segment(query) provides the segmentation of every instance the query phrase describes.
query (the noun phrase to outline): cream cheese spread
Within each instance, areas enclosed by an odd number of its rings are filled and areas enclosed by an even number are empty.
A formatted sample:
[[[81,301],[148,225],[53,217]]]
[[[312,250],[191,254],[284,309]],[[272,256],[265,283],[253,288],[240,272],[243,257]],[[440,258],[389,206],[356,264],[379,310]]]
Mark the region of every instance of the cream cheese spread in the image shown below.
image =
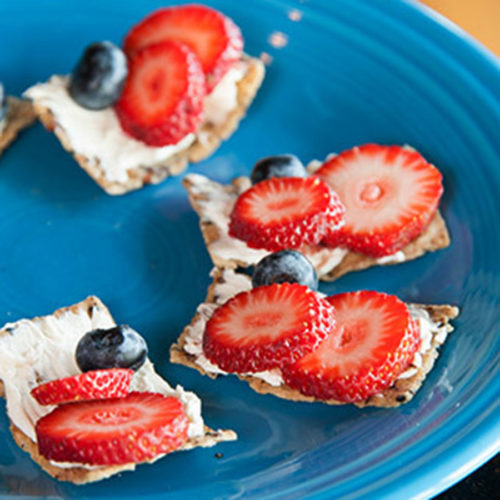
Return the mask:
[[[399,251],[393,254],[384,256],[376,259],[376,262],[381,265],[384,265],[394,263],[401,263],[405,261],[406,257],[403,251]]]
[[[86,157],[93,166],[99,166],[107,180],[111,182],[126,182],[128,178],[128,170],[143,166],[152,166],[164,162],[176,154],[188,148],[196,139],[196,134],[192,133],[187,135],[176,144],[159,147],[150,146],[129,136],[123,131],[113,108],[108,108],[98,111],[85,109],[72,99],[67,90],[69,77],[54,75],[47,82],[36,84],[25,91],[24,96],[31,99],[50,110],[54,116],[56,124],[66,134],[74,152]],[[211,93],[205,98],[204,109],[204,123],[221,124],[237,105],[238,90],[237,83],[245,75],[248,65],[245,61],[238,61],[224,76]]]

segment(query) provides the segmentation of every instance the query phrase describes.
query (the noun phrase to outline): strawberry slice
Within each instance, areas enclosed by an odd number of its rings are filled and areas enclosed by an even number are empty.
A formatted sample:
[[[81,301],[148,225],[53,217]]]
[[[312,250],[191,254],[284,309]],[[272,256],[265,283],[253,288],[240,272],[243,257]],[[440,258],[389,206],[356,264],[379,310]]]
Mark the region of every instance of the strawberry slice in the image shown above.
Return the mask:
[[[206,357],[225,371],[239,373],[256,372],[283,366],[293,362],[317,347],[327,336],[335,326],[334,310],[328,303],[307,287],[299,284],[284,283],[258,287],[238,294],[216,310],[207,324],[203,339],[203,350]]]
[[[166,454],[180,447],[187,440],[188,421],[181,402],[173,397],[166,397],[161,394],[134,392],[123,398],[74,403],[60,406],[37,422],[35,427],[40,454],[49,460],[97,465],[110,465],[142,462],[150,460],[161,454]]]
[[[37,401],[40,405],[53,405],[78,401],[120,397],[124,397],[128,394],[134,371],[129,369],[114,368],[110,369],[97,370],[85,372],[78,375],[55,380],[42,384],[32,389],[31,394]]]
[[[139,49],[156,43],[171,40],[182,42],[189,46],[198,56],[207,79],[208,90],[211,90],[224,75],[234,62],[238,61],[242,57],[243,41],[240,29],[234,24],[232,20],[216,10],[200,5],[185,5],[176,7],[162,8],[152,13],[131,29],[124,41],[124,49],[127,54],[132,54]]]
[[[250,248],[263,248],[273,251],[298,248],[305,244],[316,245],[322,239],[329,227],[338,227],[343,223],[344,207],[335,193],[322,181],[316,177],[301,178],[295,177],[286,177],[282,178],[272,178],[258,183],[240,195],[232,210],[229,227],[229,234],[246,242]]]
[[[129,60],[129,73],[121,97],[114,107],[123,130],[131,136],[152,146],[162,146],[177,143],[188,134],[195,131],[202,120],[203,100],[205,93],[204,76],[197,57],[186,45],[175,42],[167,42],[150,46],[137,51]]]
[[[354,402],[361,401],[389,387],[402,372],[409,366],[420,344],[420,332],[410,315],[405,304],[397,297],[372,291],[359,291],[336,295],[325,299],[335,308],[337,327],[316,350],[282,369],[284,379],[287,385],[298,390],[303,394],[323,400],[332,399],[345,402]]]
[[[345,246],[352,250],[376,257],[393,254],[398,251],[421,233],[431,220],[437,209],[443,190],[441,173],[417,152],[397,146],[383,146],[375,144],[365,144],[342,153],[330,159],[316,173],[335,190],[346,207],[345,224],[339,231],[330,231],[324,241],[327,246]]]

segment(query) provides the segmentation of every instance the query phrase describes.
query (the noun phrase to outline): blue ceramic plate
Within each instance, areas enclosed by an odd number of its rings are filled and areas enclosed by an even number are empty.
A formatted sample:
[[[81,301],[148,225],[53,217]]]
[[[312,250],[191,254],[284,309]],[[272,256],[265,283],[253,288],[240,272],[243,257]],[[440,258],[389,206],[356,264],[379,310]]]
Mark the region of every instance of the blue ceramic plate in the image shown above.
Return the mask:
[[[179,178],[121,197],[107,197],[62,149],[57,140],[38,125],[25,132],[0,160],[0,323],[43,314],[96,293],[106,302],[119,322],[131,324],[146,335],[159,371],[172,383],[181,383],[203,397],[205,418],[211,426],[234,428],[241,438],[236,442],[172,455],[134,472],[83,487],[60,483],[47,476],[14,443],[0,402],[0,497],[101,498],[265,498],[269,497],[420,498],[432,496],[464,477],[499,450],[500,422],[494,413],[498,400],[498,340],[500,281],[498,250],[500,246],[500,145],[499,64],[493,56],[459,30],[431,12],[405,2],[256,0],[252,2],[208,1],[228,14],[242,27],[248,53],[272,58],[264,85],[239,131],[210,159],[191,169],[223,181],[246,172],[263,155],[292,151],[306,161],[368,141],[411,144],[421,150],[444,174],[446,192],[441,206],[452,233],[452,247],[404,265],[354,274],[322,288],[326,292],[371,288],[397,294],[406,300],[458,304],[463,310],[437,364],[413,402],[396,409],[365,409],[294,403],[256,394],[234,377],[214,381],[168,361],[168,349],[204,297],[211,266],[198,227]],[[0,77],[13,94],[53,73],[69,72],[86,43],[104,38],[119,42],[130,25],[164,1],[27,2],[19,0],[0,4]]]

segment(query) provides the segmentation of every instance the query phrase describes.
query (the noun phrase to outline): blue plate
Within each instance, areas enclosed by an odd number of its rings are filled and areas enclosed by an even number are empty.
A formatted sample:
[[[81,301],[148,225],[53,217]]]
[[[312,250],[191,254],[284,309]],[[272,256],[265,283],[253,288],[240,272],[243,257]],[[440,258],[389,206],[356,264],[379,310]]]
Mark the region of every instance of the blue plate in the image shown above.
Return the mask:
[[[0,497],[101,498],[265,498],[269,497],[420,498],[432,496],[464,477],[499,450],[498,379],[500,270],[498,252],[500,245],[500,148],[499,61],[457,28],[430,11],[406,2],[256,0],[252,2],[208,1],[228,14],[242,27],[248,53],[272,58],[264,85],[239,131],[208,160],[191,169],[225,181],[248,170],[263,155],[292,151],[306,161],[368,141],[411,144],[421,150],[444,174],[446,190],[442,208],[454,241],[450,248],[400,266],[356,273],[322,289],[328,293],[369,287],[394,293],[409,301],[458,303],[463,311],[436,365],[413,402],[396,409],[365,409],[294,403],[256,394],[234,377],[214,381],[168,361],[168,349],[205,295],[211,264],[179,177],[122,197],[107,197],[62,149],[57,140],[38,125],[25,132],[0,160],[0,283],[0,323],[50,312],[96,293],[107,303],[118,321],[131,324],[146,335],[159,371],[173,383],[181,383],[203,397],[205,418],[211,426],[234,428],[240,435],[238,442],[176,454],[103,482],[80,487],[57,482],[45,474],[14,443],[0,402]],[[53,73],[69,72],[86,43],[104,38],[119,42],[130,25],[164,1],[29,2],[19,0],[0,4],[0,76],[12,94]]]

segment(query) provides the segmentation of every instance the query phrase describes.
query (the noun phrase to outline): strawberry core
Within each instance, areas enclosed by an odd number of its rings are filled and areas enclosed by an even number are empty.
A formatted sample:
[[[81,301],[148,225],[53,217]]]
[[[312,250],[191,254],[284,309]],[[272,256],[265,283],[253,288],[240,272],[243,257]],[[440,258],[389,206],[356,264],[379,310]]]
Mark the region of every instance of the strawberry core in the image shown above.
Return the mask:
[[[153,102],[157,100],[161,97],[163,89],[164,84],[165,76],[163,71],[157,71],[157,70],[150,73],[147,77],[147,82],[145,86],[147,90],[149,95],[149,99]]]
[[[351,322],[342,326],[339,338],[338,337],[336,349],[345,353],[349,352],[363,342],[364,339],[369,328],[368,322],[363,319],[358,319],[358,320]]]
[[[131,420],[136,417],[135,413],[131,407],[126,409],[106,410],[101,410],[92,414],[90,418],[91,422],[97,424],[113,424],[113,425],[122,423],[127,422]]]
[[[372,203],[377,201],[384,195],[384,191],[382,187],[378,183],[374,182],[370,182],[363,186],[360,195],[360,199],[365,202]]]
[[[296,206],[298,202],[298,198],[287,198],[289,199],[285,199],[278,202],[270,203],[268,205],[268,209],[271,210],[286,210],[292,208]]]
[[[249,327],[247,328],[258,329],[263,328],[270,327],[274,326],[280,322],[283,316],[281,313],[270,313],[260,316],[249,316],[245,318],[245,324]]]

